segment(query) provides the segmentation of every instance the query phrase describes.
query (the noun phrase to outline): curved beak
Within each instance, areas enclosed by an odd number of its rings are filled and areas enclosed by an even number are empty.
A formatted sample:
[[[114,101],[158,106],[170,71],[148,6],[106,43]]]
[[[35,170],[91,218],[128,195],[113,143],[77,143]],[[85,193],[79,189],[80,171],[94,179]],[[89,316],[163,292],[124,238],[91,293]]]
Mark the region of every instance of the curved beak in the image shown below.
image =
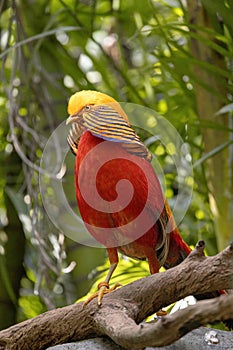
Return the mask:
[[[67,118],[66,123],[66,125],[68,125],[74,122],[76,122],[80,121],[81,117],[79,114],[73,114],[75,115],[71,115]]]
[[[72,117],[73,116],[69,116],[66,121],[66,125],[67,125],[73,122]]]

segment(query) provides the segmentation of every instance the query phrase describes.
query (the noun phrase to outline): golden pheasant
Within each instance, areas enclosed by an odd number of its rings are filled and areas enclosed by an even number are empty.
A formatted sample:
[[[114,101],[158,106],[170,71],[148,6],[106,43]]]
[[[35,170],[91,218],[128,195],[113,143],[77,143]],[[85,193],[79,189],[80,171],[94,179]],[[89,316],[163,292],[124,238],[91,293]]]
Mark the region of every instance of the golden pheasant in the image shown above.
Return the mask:
[[[68,109],[69,117],[66,124],[72,124],[68,137],[68,142],[72,151],[76,155],[75,168],[75,181],[77,202],[81,216],[90,234],[107,248],[110,264],[109,272],[104,282],[99,285],[98,302],[100,306],[103,295],[109,287],[110,278],[118,263],[118,251],[130,257],[140,259],[147,259],[151,274],[157,273],[161,267],[170,268],[177,265],[185,259],[191,250],[182,238],[176,226],[169,206],[163,195],[158,178],[150,162],[151,157],[149,152],[132,128],[126,115],[119,104],[111,97],[99,92],[86,90],[75,93],[69,100]]]

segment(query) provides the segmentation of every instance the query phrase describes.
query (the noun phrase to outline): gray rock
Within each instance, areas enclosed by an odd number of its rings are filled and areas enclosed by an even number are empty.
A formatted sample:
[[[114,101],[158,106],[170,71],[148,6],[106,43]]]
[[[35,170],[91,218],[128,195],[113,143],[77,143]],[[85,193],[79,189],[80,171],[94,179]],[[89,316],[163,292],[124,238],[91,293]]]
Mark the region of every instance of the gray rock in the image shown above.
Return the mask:
[[[148,347],[144,350],[192,350],[196,349],[201,350],[233,350],[233,333],[224,331],[210,329],[208,328],[202,327],[191,332],[185,336],[174,343],[168,346],[160,348],[156,347]],[[72,343],[54,346],[47,349],[48,350],[124,350],[122,347],[114,343],[111,339],[107,338],[95,338]]]
[[[47,350],[97,350],[123,350],[123,348],[113,342],[111,339],[107,338],[93,338],[95,339],[90,339],[81,341],[74,343],[59,345],[52,347],[48,348]]]

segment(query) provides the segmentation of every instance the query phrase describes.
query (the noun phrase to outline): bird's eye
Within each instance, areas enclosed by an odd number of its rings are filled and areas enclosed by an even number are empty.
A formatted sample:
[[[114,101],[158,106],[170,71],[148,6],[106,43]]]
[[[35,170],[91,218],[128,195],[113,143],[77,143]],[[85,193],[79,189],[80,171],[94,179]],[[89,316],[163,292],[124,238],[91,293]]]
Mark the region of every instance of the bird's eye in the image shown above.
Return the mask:
[[[86,105],[88,106],[85,106],[85,110],[88,111],[91,109],[90,105]]]

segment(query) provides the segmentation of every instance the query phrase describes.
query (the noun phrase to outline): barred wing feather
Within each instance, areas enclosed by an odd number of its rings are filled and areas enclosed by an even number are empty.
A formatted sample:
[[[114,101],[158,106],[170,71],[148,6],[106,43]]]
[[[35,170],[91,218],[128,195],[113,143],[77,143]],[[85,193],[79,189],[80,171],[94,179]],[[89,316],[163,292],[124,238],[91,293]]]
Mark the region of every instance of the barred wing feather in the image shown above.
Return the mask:
[[[124,148],[130,153],[144,158],[151,161],[151,156],[147,148],[141,141],[138,136],[135,132],[127,122],[120,114],[120,113],[108,105],[102,105],[93,108],[89,111],[83,113],[83,126],[88,130],[95,136],[103,139],[109,141],[117,142],[121,143]]]

